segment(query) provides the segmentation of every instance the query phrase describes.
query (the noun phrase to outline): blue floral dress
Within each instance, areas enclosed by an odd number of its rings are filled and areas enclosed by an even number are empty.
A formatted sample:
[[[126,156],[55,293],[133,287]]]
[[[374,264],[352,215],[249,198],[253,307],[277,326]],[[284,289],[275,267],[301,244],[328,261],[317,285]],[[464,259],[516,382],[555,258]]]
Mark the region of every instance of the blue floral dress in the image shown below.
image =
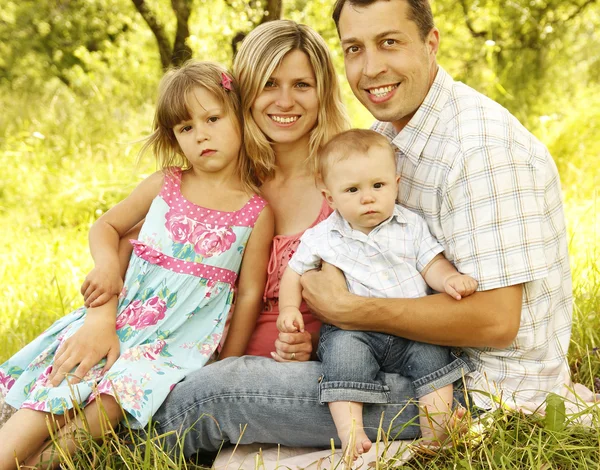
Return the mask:
[[[102,375],[103,361],[95,367],[76,385],[68,385],[66,379],[59,387],[48,387],[47,378],[51,371],[54,354],[58,347],[82,326],[87,308],[82,307],[59,320],[0,367],[0,394],[4,395],[6,403],[16,408],[26,408],[61,414],[73,407],[73,401],[83,405],[93,400],[99,392],[115,396],[129,416],[128,422],[133,427],[143,427],[163,402],[171,389],[189,373],[202,367],[214,353],[221,339],[225,322],[232,304],[234,285],[247,241],[254,225],[266,202],[255,194],[238,212],[224,212],[208,209],[192,204],[183,197],[180,190],[182,170],[174,168],[165,173],[165,181],[160,193],[152,203],[139,237],[139,241],[131,240],[134,247],[122,292],[119,299],[116,327],[120,343],[120,357],[110,370]]]

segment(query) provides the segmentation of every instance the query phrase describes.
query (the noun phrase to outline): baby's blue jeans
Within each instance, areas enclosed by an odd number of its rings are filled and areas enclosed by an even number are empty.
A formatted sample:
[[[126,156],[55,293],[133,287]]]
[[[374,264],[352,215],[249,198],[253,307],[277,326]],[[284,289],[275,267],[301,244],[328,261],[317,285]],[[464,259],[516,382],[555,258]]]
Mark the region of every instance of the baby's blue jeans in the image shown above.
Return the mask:
[[[319,387],[319,403],[342,401],[349,401],[367,403],[390,403],[390,388],[376,377],[381,372],[399,374],[411,380],[415,398],[419,398],[443,387],[459,380],[471,370],[470,362],[454,355],[451,348],[414,341],[391,335],[373,332],[342,330],[334,326],[325,324],[321,329],[317,354],[323,365],[323,372]]]

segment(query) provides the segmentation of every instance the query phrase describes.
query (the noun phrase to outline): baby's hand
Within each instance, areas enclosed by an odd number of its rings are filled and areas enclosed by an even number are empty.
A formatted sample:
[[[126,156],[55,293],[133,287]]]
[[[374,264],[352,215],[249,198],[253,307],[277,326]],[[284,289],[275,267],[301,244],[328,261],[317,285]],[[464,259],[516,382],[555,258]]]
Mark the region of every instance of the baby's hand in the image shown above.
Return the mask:
[[[98,307],[103,305],[114,296],[120,294],[123,287],[123,280],[118,271],[118,267],[115,269],[107,269],[98,265],[87,275],[81,287],[80,291],[84,298],[84,304],[87,308]]]
[[[298,308],[292,307],[286,307],[282,310],[281,310],[276,323],[277,327],[280,332],[287,333],[304,332],[304,327],[303,318],[301,313]]]
[[[458,300],[474,293],[479,283],[473,278],[467,275],[457,274],[446,279],[444,283],[444,287],[447,294]]]

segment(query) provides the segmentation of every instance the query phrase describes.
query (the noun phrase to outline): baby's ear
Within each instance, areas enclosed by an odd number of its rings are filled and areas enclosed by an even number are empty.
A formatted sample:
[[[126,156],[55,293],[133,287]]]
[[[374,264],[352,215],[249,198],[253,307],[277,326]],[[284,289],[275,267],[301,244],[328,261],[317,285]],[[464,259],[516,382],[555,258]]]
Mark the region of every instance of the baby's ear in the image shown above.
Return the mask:
[[[320,190],[322,191],[321,192],[326,201],[331,208],[335,210],[336,209],[335,204],[332,197],[331,198],[331,194],[329,190],[325,188],[324,188]]]

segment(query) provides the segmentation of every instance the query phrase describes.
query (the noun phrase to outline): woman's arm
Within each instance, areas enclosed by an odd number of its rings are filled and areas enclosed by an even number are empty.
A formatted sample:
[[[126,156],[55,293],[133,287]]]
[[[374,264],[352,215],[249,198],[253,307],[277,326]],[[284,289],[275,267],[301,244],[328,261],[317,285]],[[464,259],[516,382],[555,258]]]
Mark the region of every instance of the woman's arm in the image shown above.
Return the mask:
[[[265,286],[267,278],[267,270],[274,229],[274,220],[271,208],[267,205],[262,211],[256,222],[247,244],[241,267],[238,286],[238,294],[236,298],[235,305],[225,343],[219,356],[219,360],[231,356],[242,356],[245,352],[261,311]]]

